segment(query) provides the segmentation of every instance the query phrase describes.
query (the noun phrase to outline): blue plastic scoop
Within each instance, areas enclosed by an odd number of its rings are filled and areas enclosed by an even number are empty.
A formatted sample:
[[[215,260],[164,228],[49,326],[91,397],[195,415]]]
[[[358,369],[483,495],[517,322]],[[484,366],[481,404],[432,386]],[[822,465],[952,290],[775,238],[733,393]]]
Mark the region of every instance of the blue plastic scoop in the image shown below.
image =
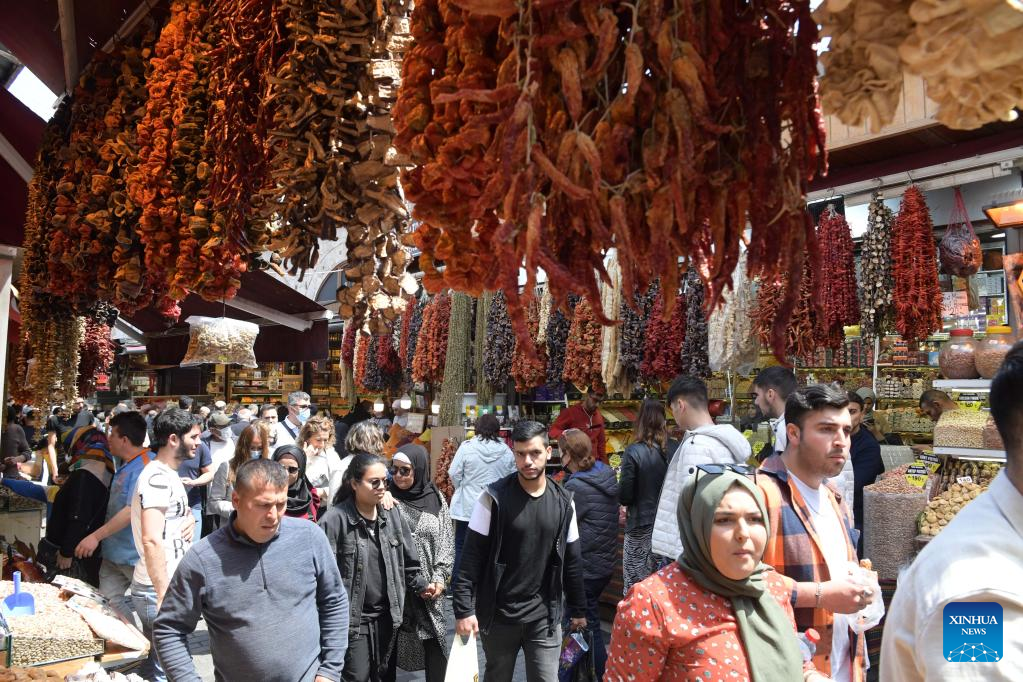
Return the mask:
[[[13,575],[14,589],[14,593],[4,598],[0,606],[4,616],[8,616],[35,615],[35,603],[33,595],[21,591],[21,571],[15,571]]]

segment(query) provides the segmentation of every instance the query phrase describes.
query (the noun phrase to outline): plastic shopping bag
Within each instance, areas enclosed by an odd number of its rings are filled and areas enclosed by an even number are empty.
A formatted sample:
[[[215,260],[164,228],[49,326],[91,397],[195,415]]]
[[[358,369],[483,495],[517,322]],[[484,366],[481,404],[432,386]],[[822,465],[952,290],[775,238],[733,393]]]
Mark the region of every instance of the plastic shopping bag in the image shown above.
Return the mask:
[[[862,566],[851,564],[850,569],[850,577],[853,582],[870,590],[871,594],[871,599],[864,608],[852,616],[850,626],[855,633],[862,634],[880,623],[885,614],[885,607],[878,579],[877,573]]]
[[[558,682],[597,682],[592,653],[592,642],[588,631],[571,633],[564,637],[559,663]]]
[[[464,643],[462,637],[456,634],[453,641],[448,660],[445,677],[445,682],[479,682],[479,668],[475,635],[470,635]]]
[[[186,321],[190,327],[190,339],[184,359],[179,364],[183,367],[205,364],[237,364],[243,367],[258,368],[254,353],[254,346],[260,327],[254,323],[228,318],[213,318],[198,316],[190,316]]]

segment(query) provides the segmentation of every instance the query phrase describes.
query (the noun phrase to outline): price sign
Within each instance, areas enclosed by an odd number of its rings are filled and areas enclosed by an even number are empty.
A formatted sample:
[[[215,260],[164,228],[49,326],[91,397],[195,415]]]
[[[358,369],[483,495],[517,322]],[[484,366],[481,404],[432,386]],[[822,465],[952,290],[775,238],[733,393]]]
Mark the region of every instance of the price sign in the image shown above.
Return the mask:
[[[917,463],[925,465],[929,468],[930,473],[935,473],[940,466],[941,462],[939,457],[929,452],[925,452],[918,455],[917,459]]]
[[[947,292],[943,293],[942,313],[942,317],[955,317],[969,315],[968,295],[966,291],[955,291],[953,292]]]
[[[963,476],[957,478],[957,483],[961,485],[969,483],[973,483],[973,480],[971,476]]]
[[[916,463],[908,468],[905,476],[907,481],[911,484],[919,488],[923,488],[926,484],[930,471],[926,464]]]

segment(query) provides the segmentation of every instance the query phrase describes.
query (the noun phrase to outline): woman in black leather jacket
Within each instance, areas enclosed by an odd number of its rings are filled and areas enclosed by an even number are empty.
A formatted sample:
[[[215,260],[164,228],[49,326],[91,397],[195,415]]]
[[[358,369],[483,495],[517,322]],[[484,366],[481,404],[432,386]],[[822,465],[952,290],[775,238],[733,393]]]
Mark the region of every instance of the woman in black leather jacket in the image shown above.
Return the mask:
[[[636,423],[632,443],[623,453],[619,486],[619,501],[627,510],[626,530],[623,548],[623,576],[624,592],[628,593],[632,584],[641,581],[658,569],[657,561],[651,551],[651,540],[661,489],[671,456],[666,447],[667,441],[665,406],[658,400],[648,399],[642,403]]]
[[[394,682],[396,675],[394,638],[402,623],[406,589],[431,599],[434,589],[423,575],[410,527],[397,508],[386,510],[380,504],[387,490],[387,472],[384,460],[376,455],[361,453],[354,456],[345,474],[342,485],[331,507],[319,523],[334,551],[351,606],[351,622],[342,678],[346,682]]]

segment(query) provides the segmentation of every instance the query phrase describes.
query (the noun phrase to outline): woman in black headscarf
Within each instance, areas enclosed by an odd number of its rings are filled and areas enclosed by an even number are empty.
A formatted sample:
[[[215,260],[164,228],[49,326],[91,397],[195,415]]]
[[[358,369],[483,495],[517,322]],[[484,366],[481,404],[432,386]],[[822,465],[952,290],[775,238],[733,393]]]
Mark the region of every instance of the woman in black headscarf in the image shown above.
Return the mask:
[[[429,459],[426,449],[419,445],[410,444],[400,447],[391,462],[392,483],[391,492],[413,532],[413,538],[419,554],[423,574],[435,589],[432,597],[424,598],[407,591],[403,623],[398,635],[398,667],[410,671],[425,670],[427,682],[443,682],[447,663],[445,652],[447,624],[445,619],[442,596],[450,579],[454,555],[454,534],[447,504],[440,492],[433,483],[429,474]]]
[[[319,506],[319,499],[314,489],[310,486],[306,477],[306,455],[299,446],[292,444],[281,446],[275,450],[272,459],[284,466],[288,473],[289,481],[287,505],[285,514],[290,517],[305,518],[311,521],[316,521],[316,512]]]

